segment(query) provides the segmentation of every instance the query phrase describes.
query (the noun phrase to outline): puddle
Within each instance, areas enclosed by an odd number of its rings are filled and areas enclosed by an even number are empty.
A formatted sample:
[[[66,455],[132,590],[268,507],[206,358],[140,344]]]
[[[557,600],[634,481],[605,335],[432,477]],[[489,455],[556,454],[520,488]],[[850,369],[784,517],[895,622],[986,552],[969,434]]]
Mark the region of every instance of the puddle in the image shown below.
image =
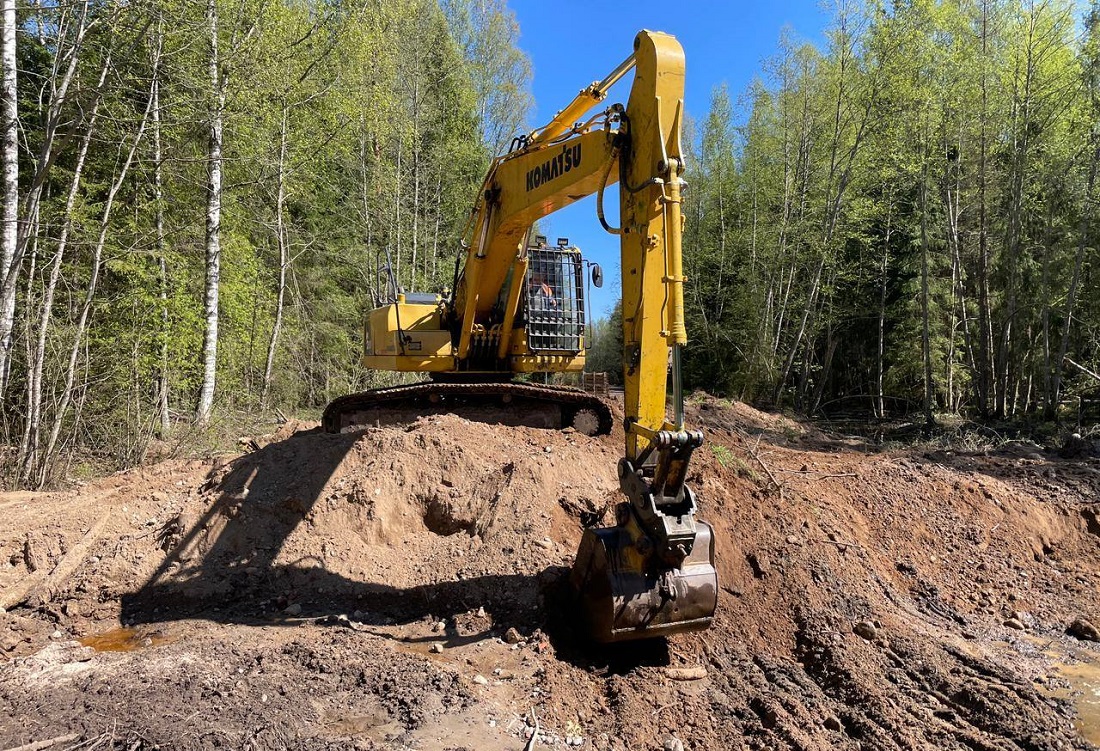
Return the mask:
[[[126,627],[120,627],[79,639],[80,644],[100,652],[128,652],[167,643],[169,639],[164,633],[158,630],[142,630]]]
[[[1060,695],[1073,703],[1077,714],[1074,724],[1081,737],[1088,742],[1100,745],[1100,665],[1088,659],[1071,663],[1061,662],[1052,663],[1052,667],[1058,676],[1070,684],[1069,690],[1054,690],[1053,695]]]
[[[1022,656],[1033,660],[1037,658],[1043,662],[1045,671],[1053,680],[1042,686],[1036,685],[1037,689],[1046,695],[1072,704],[1075,711],[1074,726],[1081,738],[1095,745],[1100,745],[1100,654],[1069,639],[1050,639],[1024,633],[1019,635],[1011,642],[990,642],[1001,651],[1013,651]]]

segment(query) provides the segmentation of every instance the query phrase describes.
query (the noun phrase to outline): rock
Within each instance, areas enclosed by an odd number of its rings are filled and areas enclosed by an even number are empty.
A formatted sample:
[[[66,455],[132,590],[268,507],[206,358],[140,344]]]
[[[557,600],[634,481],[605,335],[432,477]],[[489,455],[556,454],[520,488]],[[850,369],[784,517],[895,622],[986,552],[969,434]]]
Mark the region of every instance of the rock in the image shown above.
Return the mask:
[[[786,542],[791,545],[801,545],[801,539],[795,535],[791,535],[786,537]]]
[[[439,654],[443,653],[444,649],[444,645],[440,642],[435,642],[430,647],[429,651],[434,654]]]
[[[1100,642],[1100,631],[1090,622],[1082,617],[1078,617],[1071,622],[1067,629],[1067,633],[1079,639],[1089,641]]]
[[[535,541],[535,544],[543,548],[548,550],[552,548],[554,544],[552,540],[548,537]]]
[[[824,727],[830,730],[837,731],[844,729],[840,719],[834,715],[831,715],[825,719],[823,723]]]
[[[877,635],[877,629],[871,621],[858,621],[853,627],[853,633],[869,641],[873,641]]]
[[[64,634],[59,630],[52,631],[50,638],[53,640],[59,640],[63,638]]]
[[[1004,627],[1011,628],[1017,630],[1024,630],[1025,628],[1024,624],[1020,620],[1016,618],[1007,618],[1003,623]]]
[[[302,614],[302,606],[298,603],[292,603],[287,606],[283,611],[285,615],[293,617]]]
[[[446,629],[446,621],[439,621],[434,623],[431,630],[434,633],[443,633]]]
[[[917,569],[911,562],[904,560],[898,560],[895,564],[896,569],[901,573],[912,576],[917,574]]]
[[[524,640],[522,635],[515,627],[510,627],[505,633],[503,639],[507,644],[516,645]]]
[[[701,665],[686,667],[669,667],[664,669],[665,675],[672,680],[683,681],[689,681],[700,680],[706,677],[707,671],[705,667]]]
[[[684,746],[682,741],[674,736],[671,736],[665,740],[662,747],[664,751],[684,751]]]
[[[483,676],[479,674],[474,676],[473,682],[479,685],[483,685],[483,686],[488,684],[488,679]]]

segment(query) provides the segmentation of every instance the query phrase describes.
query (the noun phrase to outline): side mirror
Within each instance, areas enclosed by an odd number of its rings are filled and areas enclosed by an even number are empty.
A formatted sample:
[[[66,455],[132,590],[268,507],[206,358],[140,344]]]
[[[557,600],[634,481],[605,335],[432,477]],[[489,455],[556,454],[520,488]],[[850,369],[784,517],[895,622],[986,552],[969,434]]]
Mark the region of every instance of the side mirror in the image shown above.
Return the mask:
[[[602,288],[603,284],[603,274],[601,266],[598,264],[592,264],[591,273],[591,280],[593,285],[597,288]]]

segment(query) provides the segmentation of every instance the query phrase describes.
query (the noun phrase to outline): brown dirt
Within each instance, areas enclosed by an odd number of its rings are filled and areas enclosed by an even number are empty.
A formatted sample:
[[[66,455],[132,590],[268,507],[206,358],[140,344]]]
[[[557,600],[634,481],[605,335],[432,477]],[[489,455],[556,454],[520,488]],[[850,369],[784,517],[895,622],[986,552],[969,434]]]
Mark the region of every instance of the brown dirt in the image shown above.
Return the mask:
[[[580,519],[618,500],[614,469],[622,439],[474,423],[450,415],[338,437],[298,424],[256,441],[253,453],[207,461],[168,461],[59,493],[0,495],[0,597],[21,602],[0,618],[0,748],[74,734],[61,748],[522,749],[533,717],[539,720],[538,747],[564,747],[571,736],[597,749],[690,749],[1090,749],[1100,730],[1092,687],[1100,688],[1100,651],[1065,632],[1076,617],[1099,623],[1100,462],[1028,449],[990,453],[882,451],[740,405],[701,398],[689,412],[706,434],[691,479],[718,540],[719,612],[714,627],[703,634],[596,649],[573,638],[561,584],[582,529]],[[513,627],[524,640],[515,646],[503,637]]]

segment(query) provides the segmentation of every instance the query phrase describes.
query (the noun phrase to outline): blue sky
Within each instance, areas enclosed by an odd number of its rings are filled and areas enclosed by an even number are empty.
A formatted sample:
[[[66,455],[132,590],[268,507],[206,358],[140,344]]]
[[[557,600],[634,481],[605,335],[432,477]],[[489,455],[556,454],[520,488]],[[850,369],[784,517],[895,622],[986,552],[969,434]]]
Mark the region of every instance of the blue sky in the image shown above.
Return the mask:
[[[675,34],[684,47],[687,65],[686,108],[699,121],[706,115],[713,90],[726,82],[734,101],[762,71],[764,61],[775,53],[782,29],[787,26],[796,36],[820,45],[831,11],[817,0],[793,0],[789,2],[757,2],[705,0],[620,0],[613,2],[602,0],[509,0],[521,26],[520,47],[531,57],[534,73],[532,88],[537,105],[528,123],[534,128],[545,123],[586,85],[605,76],[631,52],[634,35],[643,27]],[[585,256],[603,265],[608,282],[602,290],[593,290],[592,308],[598,317],[609,312],[619,294],[619,256],[618,239],[602,231],[596,218],[594,198],[585,199],[539,223],[552,239],[561,235],[580,246]],[[613,89],[606,103],[626,100],[632,78],[628,76]],[[607,201],[609,213],[617,204],[617,197]]]

